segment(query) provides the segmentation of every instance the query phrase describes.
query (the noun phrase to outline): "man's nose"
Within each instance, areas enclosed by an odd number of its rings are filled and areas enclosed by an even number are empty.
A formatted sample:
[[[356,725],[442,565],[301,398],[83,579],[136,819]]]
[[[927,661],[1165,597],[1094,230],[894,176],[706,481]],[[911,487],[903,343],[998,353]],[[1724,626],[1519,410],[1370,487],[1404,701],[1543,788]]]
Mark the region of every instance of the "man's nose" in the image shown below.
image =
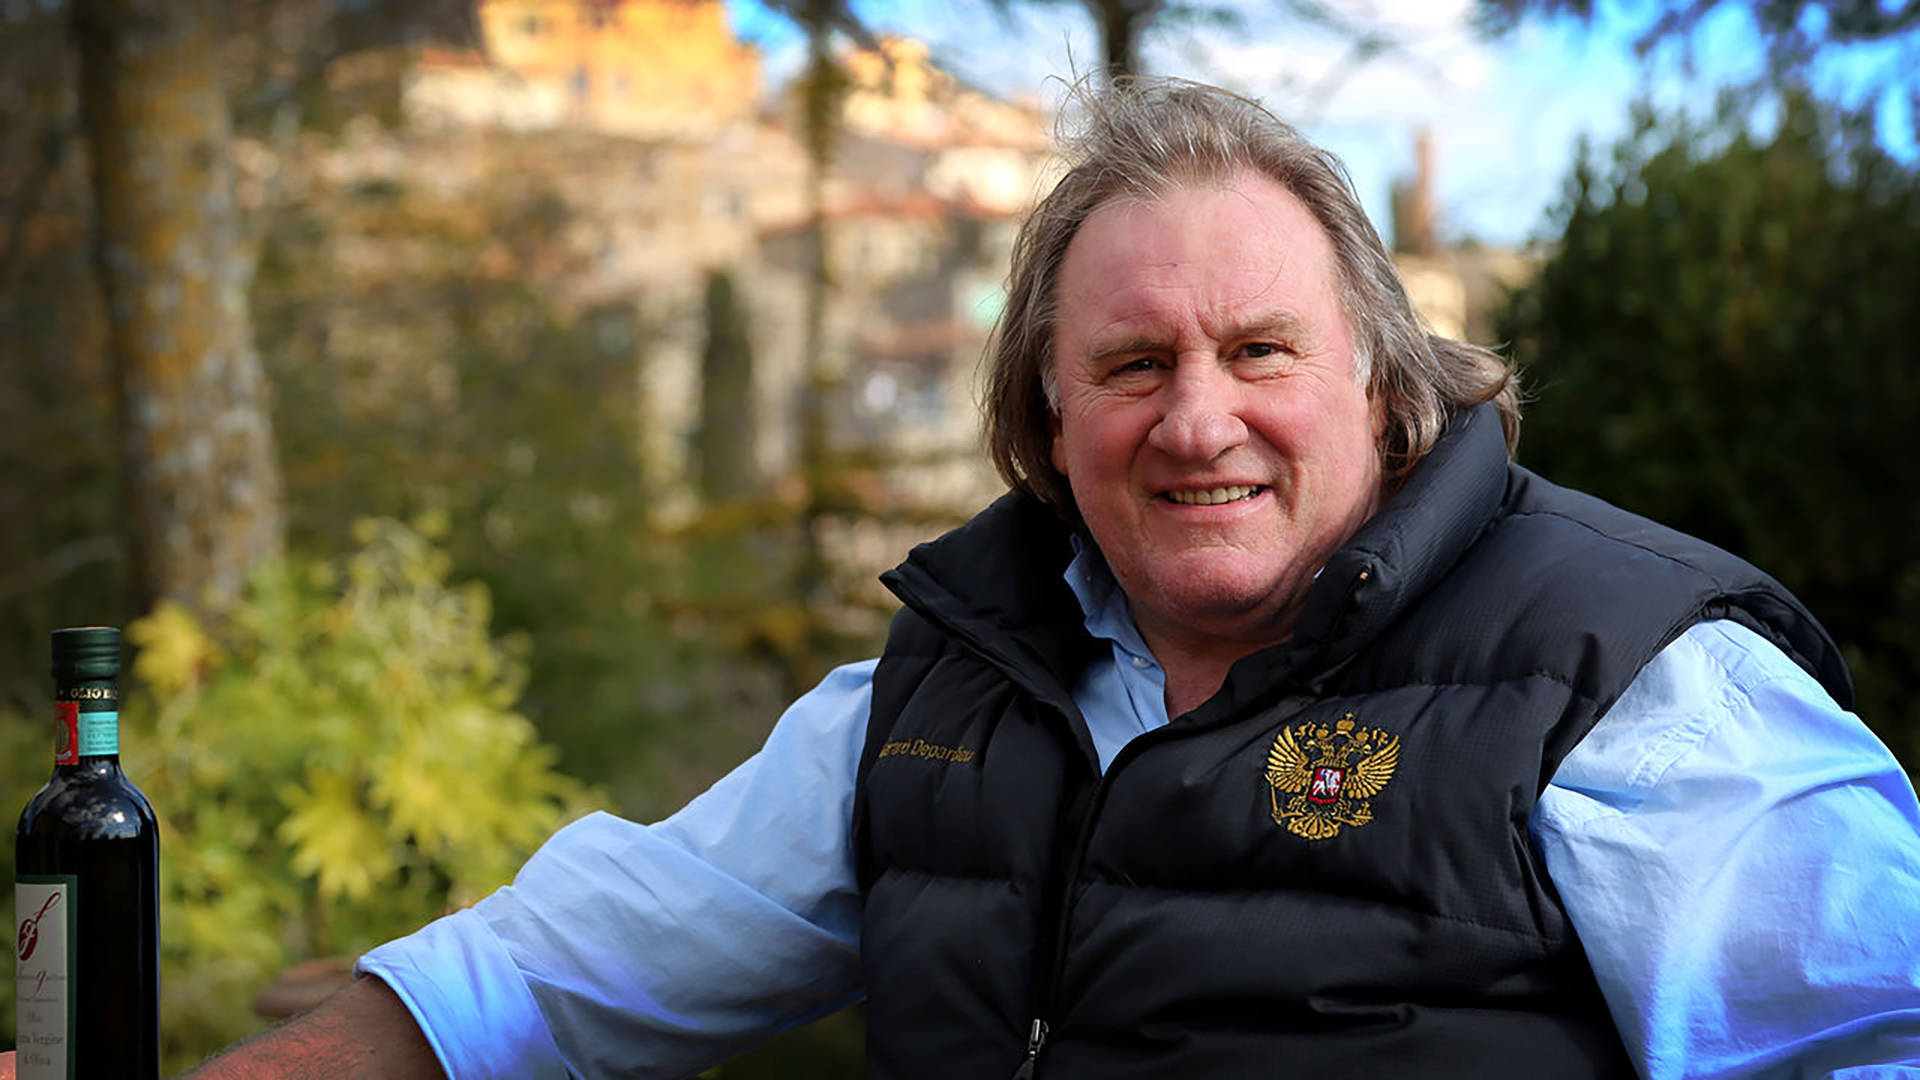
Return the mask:
[[[1243,386],[1210,357],[1199,361],[1180,361],[1172,378],[1162,389],[1166,404],[1161,418],[1149,434],[1149,443],[1156,449],[1176,459],[1197,463],[1209,462],[1245,441],[1249,432],[1239,414]]]

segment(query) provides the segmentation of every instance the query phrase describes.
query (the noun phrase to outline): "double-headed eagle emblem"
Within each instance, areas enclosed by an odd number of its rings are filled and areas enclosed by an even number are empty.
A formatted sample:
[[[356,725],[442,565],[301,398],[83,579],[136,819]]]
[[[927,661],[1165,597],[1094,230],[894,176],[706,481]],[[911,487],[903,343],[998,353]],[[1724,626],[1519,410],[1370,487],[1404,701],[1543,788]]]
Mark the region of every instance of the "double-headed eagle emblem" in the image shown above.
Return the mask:
[[[1310,721],[1279,731],[1267,756],[1266,778],[1271,788],[1274,821],[1294,834],[1313,841],[1335,837],[1344,825],[1359,827],[1373,820],[1370,800],[1384,789],[1397,767],[1399,737],[1376,728],[1356,726],[1353,712],[1330,724]]]

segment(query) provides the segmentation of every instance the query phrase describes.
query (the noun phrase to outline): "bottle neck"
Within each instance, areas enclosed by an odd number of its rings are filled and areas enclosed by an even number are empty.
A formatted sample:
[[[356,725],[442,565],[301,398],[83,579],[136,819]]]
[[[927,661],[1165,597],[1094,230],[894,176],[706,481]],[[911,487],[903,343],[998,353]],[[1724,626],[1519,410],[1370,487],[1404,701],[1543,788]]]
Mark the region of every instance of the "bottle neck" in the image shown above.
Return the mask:
[[[56,729],[54,743],[56,767],[111,764],[118,763],[118,694],[114,679],[78,679],[56,682],[55,693]]]

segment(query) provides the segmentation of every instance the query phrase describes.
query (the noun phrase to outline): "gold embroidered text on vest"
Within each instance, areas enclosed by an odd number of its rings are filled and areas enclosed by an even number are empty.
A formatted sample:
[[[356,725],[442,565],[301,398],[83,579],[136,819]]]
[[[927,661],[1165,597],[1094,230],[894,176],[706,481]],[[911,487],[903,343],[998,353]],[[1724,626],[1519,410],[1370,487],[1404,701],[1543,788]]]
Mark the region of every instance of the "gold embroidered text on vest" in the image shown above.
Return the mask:
[[[905,755],[952,763],[964,763],[971,760],[975,755],[974,751],[962,746],[945,746],[928,743],[920,739],[891,741],[883,744],[878,756],[882,759],[892,756]]]
[[[1266,777],[1271,789],[1273,819],[1294,834],[1312,841],[1336,837],[1342,826],[1361,827],[1374,819],[1369,801],[1387,785],[1397,765],[1399,738],[1380,729],[1356,726],[1352,712],[1330,725],[1310,721],[1280,731],[1268,753]]]

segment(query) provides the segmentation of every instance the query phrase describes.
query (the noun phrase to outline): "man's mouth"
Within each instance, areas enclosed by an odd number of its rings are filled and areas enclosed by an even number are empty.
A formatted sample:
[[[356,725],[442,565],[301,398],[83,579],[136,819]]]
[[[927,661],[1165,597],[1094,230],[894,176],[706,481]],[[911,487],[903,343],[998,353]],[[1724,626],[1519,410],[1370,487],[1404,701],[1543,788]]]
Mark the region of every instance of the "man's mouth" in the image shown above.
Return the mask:
[[[1266,489],[1264,485],[1232,485],[1208,489],[1175,490],[1164,493],[1165,498],[1176,503],[1186,505],[1216,505],[1249,499]]]

